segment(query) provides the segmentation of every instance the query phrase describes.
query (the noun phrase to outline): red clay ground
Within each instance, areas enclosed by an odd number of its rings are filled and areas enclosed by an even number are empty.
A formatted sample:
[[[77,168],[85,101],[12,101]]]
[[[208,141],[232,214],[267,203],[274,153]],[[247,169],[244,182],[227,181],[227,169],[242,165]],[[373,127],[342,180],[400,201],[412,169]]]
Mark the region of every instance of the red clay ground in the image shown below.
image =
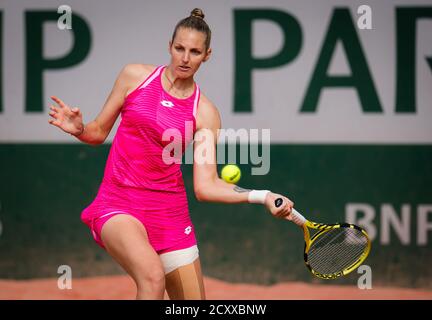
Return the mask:
[[[205,283],[207,299],[222,300],[252,300],[256,299],[269,300],[300,300],[304,299],[321,300],[337,299],[342,300],[356,300],[360,299],[369,300],[381,299],[398,300],[423,299],[432,301],[432,291],[386,287],[376,287],[369,290],[361,290],[354,286],[340,286],[328,284],[315,285],[297,282],[281,283],[270,286],[265,286],[250,284],[234,284],[206,277]],[[32,300],[51,299],[101,299],[105,300],[120,299],[135,299],[135,287],[131,279],[127,276],[108,276],[100,277],[73,279],[71,290],[60,290],[57,286],[57,279],[18,280],[0,280],[0,300],[11,299],[15,300],[22,299]]]

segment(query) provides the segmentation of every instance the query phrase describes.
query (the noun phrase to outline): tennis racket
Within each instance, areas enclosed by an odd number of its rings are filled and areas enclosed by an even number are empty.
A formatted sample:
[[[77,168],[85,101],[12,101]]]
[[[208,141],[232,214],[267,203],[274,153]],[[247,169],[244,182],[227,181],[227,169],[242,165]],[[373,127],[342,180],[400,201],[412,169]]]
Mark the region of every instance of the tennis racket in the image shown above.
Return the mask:
[[[293,222],[303,229],[305,243],[304,248],[304,260],[307,267],[313,275],[323,279],[335,279],[348,274],[362,264],[369,254],[371,247],[371,242],[365,230],[353,224],[343,223],[329,224],[325,224],[309,221],[293,208],[291,213],[287,219]],[[275,206],[280,207],[283,202],[282,198],[275,199]],[[318,230],[315,234],[311,237],[310,229]]]

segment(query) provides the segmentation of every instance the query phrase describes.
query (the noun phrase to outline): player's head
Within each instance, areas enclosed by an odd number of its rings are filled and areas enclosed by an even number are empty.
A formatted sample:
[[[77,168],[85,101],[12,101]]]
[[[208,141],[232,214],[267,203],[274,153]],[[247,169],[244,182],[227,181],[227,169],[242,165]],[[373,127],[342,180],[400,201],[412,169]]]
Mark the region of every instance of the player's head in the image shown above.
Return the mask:
[[[187,78],[193,75],[198,69],[201,64],[209,59],[211,52],[210,44],[211,38],[211,31],[204,19],[204,12],[200,9],[196,8],[191,12],[190,16],[179,21],[176,26],[173,33],[172,38],[169,44],[169,49],[171,57],[171,65],[179,78]]]

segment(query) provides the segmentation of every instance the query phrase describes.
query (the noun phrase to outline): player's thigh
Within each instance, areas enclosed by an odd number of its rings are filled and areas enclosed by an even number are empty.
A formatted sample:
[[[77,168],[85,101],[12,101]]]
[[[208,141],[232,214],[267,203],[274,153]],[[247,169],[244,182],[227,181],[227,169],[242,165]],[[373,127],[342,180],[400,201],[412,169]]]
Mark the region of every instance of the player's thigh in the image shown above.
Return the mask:
[[[119,214],[112,217],[104,223],[101,232],[101,237],[106,250],[136,281],[145,280],[145,278],[159,278],[164,276],[163,267],[159,257],[149,242],[146,230],[143,224],[136,218],[130,215],[124,214]]]
[[[177,268],[169,273],[165,275],[166,290],[170,298],[174,300],[198,300],[205,299],[205,293],[202,274],[201,269],[200,259],[198,257],[194,262]]]

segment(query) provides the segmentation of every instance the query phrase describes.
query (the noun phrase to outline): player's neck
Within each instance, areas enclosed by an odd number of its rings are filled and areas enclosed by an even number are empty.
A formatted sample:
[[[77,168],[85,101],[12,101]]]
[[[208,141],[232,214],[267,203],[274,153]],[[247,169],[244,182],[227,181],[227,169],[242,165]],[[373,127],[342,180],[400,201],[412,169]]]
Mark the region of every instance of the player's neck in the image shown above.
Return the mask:
[[[172,66],[170,64],[164,71],[164,76],[170,86],[174,87],[176,91],[182,91],[187,92],[191,90],[194,86],[194,81],[193,77],[185,78],[178,78],[175,73],[171,70]]]

